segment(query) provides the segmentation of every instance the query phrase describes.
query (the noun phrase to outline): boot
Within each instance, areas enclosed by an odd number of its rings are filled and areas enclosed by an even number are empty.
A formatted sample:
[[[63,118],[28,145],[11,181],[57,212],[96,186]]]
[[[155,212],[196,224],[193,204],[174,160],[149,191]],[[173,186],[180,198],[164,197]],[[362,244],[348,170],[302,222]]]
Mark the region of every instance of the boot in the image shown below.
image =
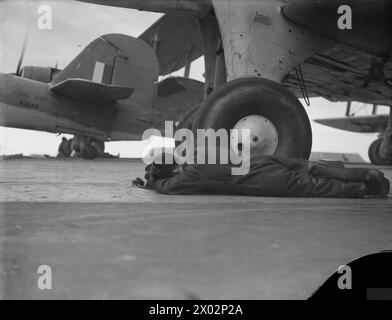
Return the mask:
[[[384,178],[384,176],[383,172],[380,171],[375,169],[368,169],[365,177],[365,181],[368,183],[373,184],[381,184]]]
[[[384,178],[383,177],[379,183],[374,182],[370,183],[365,183],[367,191],[366,192],[367,195],[378,196],[378,197],[387,198],[390,190],[390,183],[388,179]]]

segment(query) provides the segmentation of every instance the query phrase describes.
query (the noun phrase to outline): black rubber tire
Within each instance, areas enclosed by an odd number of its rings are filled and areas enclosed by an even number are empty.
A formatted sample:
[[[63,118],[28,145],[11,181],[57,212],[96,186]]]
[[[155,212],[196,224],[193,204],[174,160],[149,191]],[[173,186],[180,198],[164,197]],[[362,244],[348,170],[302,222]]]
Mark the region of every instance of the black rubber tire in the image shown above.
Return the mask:
[[[93,146],[89,145],[84,149],[83,149],[81,153],[81,157],[85,160],[93,160],[97,158],[97,152],[95,148]]]
[[[279,141],[276,149],[274,155],[287,157],[308,159],[311,153],[312,141],[312,132],[310,123],[306,112],[297,97],[282,85],[267,79],[252,77],[244,77],[232,81],[224,85],[212,93],[206,100],[196,114],[193,125],[193,130],[210,128],[217,130],[224,128],[228,130],[232,129],[239,120],[244,117],[251,114],[263,116],[273,123],[277,131]]]
[[[105,144],[103,140],[101,140],[94,138],[90,138],[90,143],[94,142],[94,146],[92,146],[95,150],[97,155],[103,154],[105,151]]]
[[[192,130],[192,127],[195,116],[200,107],[201,106],[197,106],[195,107],[194,107],[184,114],[176,126],[176,129],[187,129]]]
[[[382,139],[380,138],[371,143],[370,147],[369,145],[368,154],[369,158],[372,164],[379,165],[384,165],[388,164],[386,160],[379,155],[379,149],[382,142]]]
[[[192,130],[193,122],[196,114],[199,108],[199,106],[196,106],[185,113],[177,124],[175,128],[177,130],[181,129],[185,129]],[[183,141],[175,141],[175,147],[178,147],[182,142]]]

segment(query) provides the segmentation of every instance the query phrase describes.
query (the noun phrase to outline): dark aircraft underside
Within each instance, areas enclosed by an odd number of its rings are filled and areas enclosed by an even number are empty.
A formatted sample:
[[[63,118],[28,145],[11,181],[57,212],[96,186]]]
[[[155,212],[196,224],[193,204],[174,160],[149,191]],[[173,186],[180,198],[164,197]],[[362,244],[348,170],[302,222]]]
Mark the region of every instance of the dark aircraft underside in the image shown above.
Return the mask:
[[[320,96],[332,101],[345,101],[350,100],[382,105],[392,105],[392,86],[391,82],[392,76],[392,59],[390,58],[378,68],[374,55],[341,44],[337,44],[332,47],[305,60],[301,65],[304,82],[309,96],[314,97]],[[302,96],[295,70],[293,70],[284,78],[283,83],[301,99]],[[384,71],[382,79],[380,70]]]

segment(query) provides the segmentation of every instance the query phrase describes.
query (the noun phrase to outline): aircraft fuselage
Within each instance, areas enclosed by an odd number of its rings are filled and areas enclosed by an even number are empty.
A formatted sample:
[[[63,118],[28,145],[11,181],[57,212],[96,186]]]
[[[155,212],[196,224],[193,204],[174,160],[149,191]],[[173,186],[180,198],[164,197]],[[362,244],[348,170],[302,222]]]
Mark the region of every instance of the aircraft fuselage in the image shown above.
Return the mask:
[[[0,126],[51,132],[51,133],[65,133],[90,136],[99,138],[103,140],[130,140],[137,139],[140,135],[141,130],[152,125],[142,121],[145,116],[146,110],[139,110],[137,104],[133,105],[132,100],[126,100],[115,102],[95,103],[82,101],[58,95],[50,90],[50,84],[40,82],[8,74],[0,74]]]

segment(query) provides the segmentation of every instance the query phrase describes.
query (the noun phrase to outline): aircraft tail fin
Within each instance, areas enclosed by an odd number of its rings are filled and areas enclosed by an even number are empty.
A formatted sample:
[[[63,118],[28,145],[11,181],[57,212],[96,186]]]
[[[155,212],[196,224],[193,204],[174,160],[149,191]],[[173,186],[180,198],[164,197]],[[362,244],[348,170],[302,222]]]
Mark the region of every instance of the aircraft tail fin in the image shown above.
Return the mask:
[[[69,92],[70,86],[77,88],[101,88],[103,91],[108,92],[107,86],[128,88],[134,90],[132,99],[139,99],[146,103],[148,99],[153,100],[154,90],[154,84],[158,76],[159,68],[157,59],[152,49],[142,40],[121,34],[108,34],[100,37],[91,42],[73,61],[54,77],[50,84],[54,88],[60,88],[60,83],[63,89],[57,91],[60,95],[63,92]],[[64,90],[66,83],[68,88]],[[75,93],[72,97],[77,98]],[[92,86],[91,82],[97,84]],[[114,89],[108,90],[112,92]],[[77,79],[82,81],[77,82]]]

